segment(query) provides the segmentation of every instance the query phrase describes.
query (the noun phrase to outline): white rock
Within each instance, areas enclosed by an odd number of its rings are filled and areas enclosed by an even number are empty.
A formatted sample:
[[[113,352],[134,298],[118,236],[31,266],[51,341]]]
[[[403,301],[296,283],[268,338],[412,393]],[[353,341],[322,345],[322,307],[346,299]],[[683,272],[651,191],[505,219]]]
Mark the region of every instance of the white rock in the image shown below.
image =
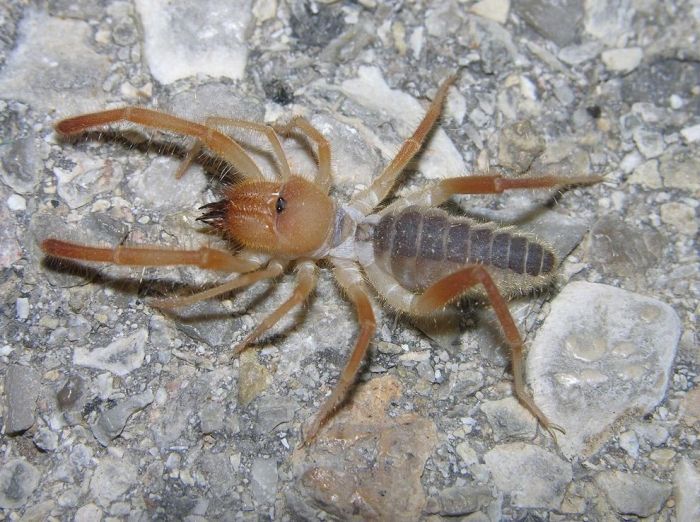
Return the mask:
[[[65,115],[94,110],[105,104],[105,94],[99,87],[108,73],[110,64],[107,55],[98,54],[86,44],[92,37],[92,28],[87,22],[50,16],[46,12],[36,9],[26,9],[20,23],[16,43],[0,75],[0,91],[2,98],[20,100],[29,103],[35,111],[44,113],[56,110]]]
[[[514,443],[497,446],[484,455],[484,461],[490,470],[497,488],[511,496],[511,502],[515,507],[526,508],[548,508],[555,509],[559,508],[567,486],[572,480],[573,474],[571,465],[553,454],[533,445],[522,443]]]
[[[113,191],[119,185],[123,178],[123,170],[119,163],[104,160],[77,150],[72,150],[66,157],[74,164],[70,171],[58,166],[53,169],[58,183],[57,191],[66,204],[72,209],[78,208],[91,202],[97,194]]]
[[[252,17],[249,0],[235,0],[228,2],[209,0],[190,2],[186,0],[137,0],[136,5],[145,35],[145,56],[152,74],[161,83],[167,84],[186,77],[200,75],[238,79],[243,77],[247,60],[246,31]]]
[[[635,515],[647,517],[659,511],[671,492],[671,486],[642,475],[617,471],[604,471],[595,477],[595,481],[599,488],[604,491],[611,505],[618,513]]]
[[[26,199],[18,194],[13,194],[8,197],[7,201],[7,205],[10,210],[15,211],[22,211],[26,210]]]
[[[81,506],[76,512],[74,518],[74,522],[100,522],[102,519],[102,511],[96,504],[91,503]]]
[[[628,179],[630,183],[635,183],[649,188],[656,189],[663,188],[663,183],[658,168],[658,162],[656,159],[652,159],[645,162],[635,168],[633,174]]]
[[[527,363],[527,376],[531,383],[535,401],[551,421],[563,427],[567,434],[558,435],[559,447],[568,458],[588,455],[604,442],[613,422],[630,411],[649,412],[663,399],[680,335],[680,320],[673,309],[660,301],[605,285],[577,282],[568,285],[551,303],[551,312],[540,329],[530,351]]]
[[[611,49],[602,52],[601,59],[608,70],[616,72],[621,72],[625,73],[630,72],[638,67],[643,57],[643,53],[640,47],[632,47],[634,48]]]
[[[399,131],[404,138],[408,138],[425,113],[426,107],[410,95],[397,90],[390,89],[378,68],[372,67],[360,67],[358,78],[343,82],[341,89],[349,97],[370,110],[385,114],[396,122]],[[426,146],[417,165],[419,170],[429,179],[434,179],[458,175],[467,171],[463,160],[456,147],[442,129],[437,128],[430,141]],[[383,144],[382,149],[387,159],[392,159],[401,143]]]
[[[103,506],[107,506],[112,502],[118,499],[131,487],[138,481],[137,468],[125,459],[119,459],[108,457],[101,459],[90,481],[90,490],[96,502]]]
[[[678,465],[674,474],[674,494],[676,502],[676,516],[678,522],[695,522],[700,520],[700,473],[691,463],[687,458],[683,458]]]
[[[190,209],[193,205],[193,200],[205,190],[207,181],[200,165],[191,165],[180,179],[175,180],[175,174],[180,164],[179,160],[168,157],[158,157],[142,172],[132,176],[128,184],[138,199],[142,200],[149,209]]]
[[[699,124],[683,128],[680,132],[684,139],[689,143],[693,142],[700,141],[700,124]]]
[[[688,205],[678,202],[671,202],[661,205],[660,210],[661,221],[676,228],[681,233],[693,236],[698,232],[698,222],[695,216],[695,209]]]
[[[143,363],[145,355],[144,345],[148,337],[148,330],[143,328],[131,335],[117,339],[107,346],[95,349],[91,351],[86,348],[76,348],[73,355],[73,361],[75,365],[107,370],[119,376],[123,376],[140,367]]]
[[[510,0],[481,0],[470,7],[470,11],[473,13],[501,24],[506,24],[510,8]]]

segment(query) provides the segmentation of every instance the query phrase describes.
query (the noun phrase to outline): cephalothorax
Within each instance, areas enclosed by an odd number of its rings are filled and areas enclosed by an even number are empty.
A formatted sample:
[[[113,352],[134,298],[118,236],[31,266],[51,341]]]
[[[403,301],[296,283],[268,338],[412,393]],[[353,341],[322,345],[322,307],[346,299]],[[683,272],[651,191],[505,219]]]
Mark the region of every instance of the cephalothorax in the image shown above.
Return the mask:
[[[525,233],[455,217],[436,207],[455,194],[495,194],[507,190],[557,187],[599,181],[599,177],[534,177],[511,179],[497,175],[465,176],[445,179],[428,188],[398,200],[378,211],[377,207],[386,199],[402,170],[421,147],[440,114],[441,107],[454,77],[442,84],[421,123],[381,174],[346,205],[337,204],[327,195],[331,184],[331,152],[329,142],[305,119],[297,116],[286,125],[273,127],[243,120],[210,117],[203,125],[152,110],[130,107],[83,115],[61,121],[55,127],[61,135],[73,135],[103,125],[124,121],[194,137],[195,144],[177,174],[178,178],[203,147],[232,165],[244,179],[225,189],[222,200],[205,205],[200,220],[216,228],[243,247],[235,253],[205,247],[190,251],[144,246],[94,247],[51,238],[41,242],[45,254],[62,258],[146,267],[186,265],[240,274],[225,283],[190,296],[154,300],[155,307],[183,307],[279,275],[293,264],[296,272],[296,287],[291,296],[267,317],[234,348],[234,357],[269,329],[293,307],[305,301],[315,286],[319,260],[326,259],[332,267],[336,279],[356,309],[360,328],[353,351],[333,391],[306,430],[305,441],[310,441],[346,396],[356,376],[375,331],[375,318],[370,298],[370,285],[389,306],[413,316],[429,316],[469,293],[486,297],[494,310],[512,352],[515,394],[547,430],[556,428],[538,408],[526,390],[523,375],[523,341],[503,298],[515,288],[533,288],[548,283],[558,262],[550,247]],[[266,180],[257,165],[237,142],[220,131],[222,127],[242,128],[263,134],[268,140],[279,167],[279,180]],[[299,131],[316,145],[318,171],[313,182],[292,173],[278,137]]]

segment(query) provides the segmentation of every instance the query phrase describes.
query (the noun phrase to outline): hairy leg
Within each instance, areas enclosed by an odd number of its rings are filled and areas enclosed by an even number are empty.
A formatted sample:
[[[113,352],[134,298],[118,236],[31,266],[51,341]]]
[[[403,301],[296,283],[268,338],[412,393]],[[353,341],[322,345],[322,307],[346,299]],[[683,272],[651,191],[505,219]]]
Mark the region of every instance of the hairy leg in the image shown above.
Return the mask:
[[[337,280],[355,306],[360,326],[360,330],[350,357],[343,370],[335,387],[320,409],[303,435],[302,444],[307,444],[315,438],[320,428],[346,398],[348,391],[355,381],[361,364],[365,357],[368,347],[376,328],[376,320],[361,273],[355,265],[346,261],[334,261],[335,268],[334,272]]]
[[[285,315],[294,307],[304,302],[316,285],[317,275],[317,270],[316,266],[313,262],[307,261],[299,264],[297,268],[297,275],[296,277],[297,285],[291,296],[281,305],[269,315],[235,347],[232,356],[234,358],[247,348],[249,344],[253,342],[271,328]]]
[[[454,82],[457,77],[451,76],[444,81],[439,88],[423,119],[410,138],[405,141],[399,151],[390,163],[369,187],[353,198],[350,205],[356,208],[365,215],[369,214],[388,195],[400,174],[408,163],[420,149],[439,116],[449,88]]]
[[[414,301],[411,311],[417,315],[428,315],[432,312],[440,309],[461,296],[474,286],[481,285],[485,290],[490,303],[494,310],[511,350],[515,392],[518,399],[539,421],[544,428],[549,431],[556,440],[553,430],[564,431],[560,427],[550,422],[546,416],[535,403],[526,388],[524,376],[524,363],[523,359],[524,343],[505,301],[487,269],[480,265],[472,265],[447,276],[430,287]]]
[[[289,135],[294,128],[298,128],[310,139],[317,145],[317,150],[318,172],[314,182],[327,192],[331,184],[331,155],[330,144],[326,139],[307,119],[302,116],[295,116],[291,121],[284,125],[279,125],[275,126],[275,130],[282,135]]]
[[[77,116],[59,121],[56,125],[57,132],[64,135],[74,135],[98,127],[123,121],[127,121],[147,127],[164,130],[193,137],[233,166],[244,176],[251,179],[263,179],[261,171],[242,147],[229,137],[210,127],[193,122],[158,111],[136,107],[125,107],[125,108],[109,110]]]

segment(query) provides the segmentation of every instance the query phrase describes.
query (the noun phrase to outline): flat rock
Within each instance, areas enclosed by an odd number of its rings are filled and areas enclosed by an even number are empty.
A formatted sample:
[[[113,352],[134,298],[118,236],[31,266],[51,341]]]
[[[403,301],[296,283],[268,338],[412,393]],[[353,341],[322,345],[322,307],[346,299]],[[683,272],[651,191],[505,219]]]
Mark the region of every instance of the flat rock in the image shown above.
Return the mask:
[[[90,481],[90,491],[97,503],[102,506],[106,506],[122,497],[138,480],[138,471],[136,467],[126,460],[110,457],[106,457],[99,462]]]
[[[183,0],[136,0],[136,6],[145,35],[145,56],[151,72],[157,81],[167,84],[186,77],[200,75],[238,79],[243,77],[247,60],[246,31],[252,18],[249,0],[238,0],[223,3],[215,0],[208,0],[194,3]]]
[[[143,408],[154,400],[154,394],[149,388],[146,392],[132,396],[127,399],[120,401],[113,407],[101,413],[97,420],[91,427],[94,436],[103,446],[107,446],[109,442],[121,434],[130,416]]]
[[[512,504],[516,507],[525,508],[546,508],[557,509],[561,503],[568,484],[572,481],[573,474],[571,465],[554,454],[533,445],[522,443],[511,443],[497,446],[484,455],[484,462],[491,472],[495,483],[498,489],[510,495]]]
[[[595,481],[599,488],[604,491],[613,508],[620,514],[633,515],[648,517],[659,511],[671,493],[671,486],[642,475],[617,471],[606,471],[597,475]]]
[[[0,471],[0,508],[11,509],[22,507],[27,501],[38,485],[40,477],[40,472],[31,464],[22,459],[12,459],[1,466]]]
[[[700,520],[700,471],[692,465],[689,459],[683,458],[678,465],[674,473],[674,494],[676,502],[676,514],[678,522],[691,522]]]
[[[558,437],[559,445],[565,455],[572,457],[589,455],[606,439],[605,433],[616,419],[634,410],[643,414],[652,410],[664,398],[680,335],[680,320],[672,308],[658,300],[604,285],[576,282],[568,285],[552,302],[551,312],[540,329],[530,351],[527,363],[527,375],[532,385],[534,399],[551,421],[563,427],[567,432]]]
[[[13,434],[25,431],[31,427],[35,421],[36,402],[39,395],[40,383],[39,375],[30,367],[14,364],[8,367],[5,377],[4,387],[7,409],[5,415],[5,422],[4,431],[9,434]]]
[[[116,340],[108,345],[91,351],[85,348],[76,348],[73,355],[73,363],[79,366],[84,366],[109,371],[119,376],[123,376],[140,367],[143,363],[145,352],[144,346],[148,337],[148,329],[142,328],[134,333]]]
[[[503,399],[494,401],[487,401],[481,405],[481,409],[486,415],[494,433],[494,440],[499,441],[511,438],[518,438],[531,439],[535,437],[537,428],[537,420],[513,397],[508,397]]]
[[[256,501],[261,504],[273,504],[276,494],[278,478],[277,464],[274,459],[256,458],[253,462],[251,470],[251,475],[253,495]]]

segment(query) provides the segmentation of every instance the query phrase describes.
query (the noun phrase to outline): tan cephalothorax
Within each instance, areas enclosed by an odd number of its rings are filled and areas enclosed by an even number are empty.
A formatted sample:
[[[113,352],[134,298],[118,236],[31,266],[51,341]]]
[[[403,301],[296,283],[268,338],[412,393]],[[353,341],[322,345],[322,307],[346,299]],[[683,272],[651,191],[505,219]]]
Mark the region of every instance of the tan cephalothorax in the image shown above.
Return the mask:
[[[345,205],[338,205],[327,195],[331,184],[331,147],[325,138],[303,117],[294,117],[287,125],[274,127],[249,121],[226,118],[208,118],[203,125],[149,109],[129,107],[83,115],[60,121],[55,128],[60,135],[73,135],[108,124],[126,122],[186,135],[196,140],[175,177],[181,177],[202,148],[231,164],[244,179],[223,189],[223,199],[204,206],[199,220],[221,231],[242,247],[236,253],[205,247],[192,251],[142,246],[93,247],[52,238],[41,242],[46,255],[62,258],[145,267],[186,265],[240,274],[220,285],[192,295],[151,300],[152,305],[162,308],[184,307],[281,274],[288,267],[295,266],[297,283],[292,295],[246,336],[232,351],[235,357],[295,306],[305,301],[316,283],[319,260],[328,260],[337,281],[356,308],[360,329],[353,351],[333,391],[305,431],[304,442],[310,442],[346,396],[355,379],[375,331],[375,318],[369,295],[367,281],[390,307],[414,316],[429,316],[465,295],[485,296],[496,314],[512,353],[515,394],[547,430],[558,429],[535,404],[525,386],[523,371],[523,340],[502,296],[518,290],[535,288],[551,281],[558,262],[550,247],[529,234],[450,215],[437,207],[456,194],[495,194],[511,189],[553,188],[600,181],[600,177],[532,177],[511,179],[496,175],[464,176],[447,179],[377,210],[391,191],[400,173],[421,147],[438,116],[453,78],[444,81],[417,129],[374,182]],[[222,132],[222,128],[245,129],[265,135],[277,162],[280,180],[266,180],[257,164],[235,140]],[[292,173],[279,138],[295,131],[304,134],[316,147],[318,171],[313,182]]]

